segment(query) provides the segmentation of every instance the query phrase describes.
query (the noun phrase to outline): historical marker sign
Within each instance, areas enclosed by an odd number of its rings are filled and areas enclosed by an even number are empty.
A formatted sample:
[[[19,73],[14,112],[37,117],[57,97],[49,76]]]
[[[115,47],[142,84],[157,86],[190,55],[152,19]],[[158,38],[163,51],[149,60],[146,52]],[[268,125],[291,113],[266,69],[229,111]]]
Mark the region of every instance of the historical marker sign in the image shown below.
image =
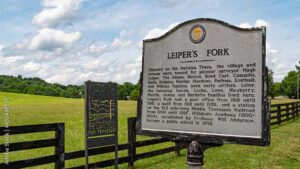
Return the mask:
[[[86,149],[85,153],[86,159],[86,164],[88,164],[88,149],[110,145],[115,145],[115,165],[117,168],[118,150],[117,148],[118,144],[118,123],[117,90],[116,84],[112,83],[106,83],[87,81],[85,84],[85,129]]]
[[[87,131],[88,137],[100,136],[104,135],[108,135],[117,133],[117,97],[116,84],[108,83],[103,83],[87,81],[86,85],[86,89],[87,93],[86,104],[87,108],[86,115],[87,121],[86,119]]]
[[[200,141],[209,142],[215,141],[224,142],[233,142],[242,144],[269,145],[269,123],[268,102],[266,94],[265,44],[265,27],[245,29],[233,26],[224,22],[212,19],[195,19],[181,24],[160,37],[155,39],[144,40],[143,49],[142,91],[138,115],[139,119],[141,132],[145,134],[168,137],[175,139],[186,139],[199,137]]]

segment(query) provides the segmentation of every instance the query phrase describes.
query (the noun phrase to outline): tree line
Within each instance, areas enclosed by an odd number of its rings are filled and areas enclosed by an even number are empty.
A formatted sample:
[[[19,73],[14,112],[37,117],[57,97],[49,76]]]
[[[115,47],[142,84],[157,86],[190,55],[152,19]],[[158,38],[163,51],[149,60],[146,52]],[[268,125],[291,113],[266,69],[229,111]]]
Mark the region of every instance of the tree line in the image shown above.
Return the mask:
[[[24,78],[20,75],[16,76],[18,77],[4,75],[0,75],[0,91],[3,92],[21,93],[28,94],[39,95],[52,96],[72,98],[84,98],[84,85],[63,85],[56,83],[49,83],[41,79],[36,77],[32,78]],[[140,85],[138,84],[133,84],[129,82],[125,82],[122,84],[117,84],[118,92],[118,98],[121,100],[137,100],[139,95]],[[109,83],[114,83],[113,81]]]
[[[63,85],[56,83],[53,84],[36,77],[32,78],[24,78],[21,76],[13,77],[15,76],[0,75],[0,91],[4,92],[8,92],[29,94],[50,96],[54,96],[72,98],[84,98],[84,85]],[[291,71],[285,76],[281,82],[273,82],[273,76],[274,72],[271,70],[268,71],[268,95],[273,98],[277,96],[287,96],[290,98],[297,98],[297,85],[298,77],[300,74],[300,60],[299,65],[295,65],[297,71]],[[141,87],[139,83],[135,84],[129,82],[125,82],[122,84],[117,84],[118,94],[118,99],[123,100],[137,100],[140,92]],[[114,83],[113,81],[109,83]]]
[[[271,70],[269,70],[268,75],[268,87],[269,85],[268,95],[273,98],[279,96],[287,96],[290,98],[296,98],[297,96],[297,92],[300,90],[296,89],[299,87],[297,83],[300,83],[299,81],[300,71],[300,62],[299,60],[299,65],[295,65],[296,71],[289,71],[285,77],[283,78],[281,82],[273,82],[273,75],[275,73]]]

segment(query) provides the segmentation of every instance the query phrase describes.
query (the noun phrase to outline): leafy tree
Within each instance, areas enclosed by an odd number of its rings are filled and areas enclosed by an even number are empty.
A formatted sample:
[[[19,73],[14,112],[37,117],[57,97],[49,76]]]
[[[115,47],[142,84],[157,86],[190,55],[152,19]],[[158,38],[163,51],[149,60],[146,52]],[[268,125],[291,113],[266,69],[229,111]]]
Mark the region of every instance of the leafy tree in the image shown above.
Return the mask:
[[[118,99],[121,100],[125,100],[126,99],[126,95],[127,97],[128,95],[124,86],[125,85],[119,84],[117,85],[118,95]]]
[[[273,84],[273,89],[275,97],[276,96],[284,95],[284,92],[281,86],[281,83],[280,82],[276,82]]]
[[[139,93],[140,93],[138,89],[137,88],[135,89],[131,92],[131,99],[136,100],[138,100]]]
[[[20,75],[18,75],[17,78],[21,80],[22,80],[22,76]]]
[[[83,93],[84,86],[70,85],[67,86],[55,83],[55,84],[48,83],[45,81],[39,78],[33,77],[35,78],[23,78],[20,74],[16,77],[3,75],[0,75],[0,91],[7,92],[23,93],[30,94],[44,95],[51,96],[58,96],[69,97],[78,98],[83,96],[84,92]]]
[[[79,93],[80,93],[77,87],[73,85],[68,85],[67,88],[67,97],[78,98],[80,97]]]
[[[291,98],[295,98],[296,97],[297,89],[297,79],[298,73],[295,71],[289,71],[287,77],[286,75],[282,81],[282,89],[285,95],[286,95]]]
[[[41,79],[36,77],[30,78],[25,78],[20,75],[16,77],[12,76],[0,75],[0,91],[6,92],[10,92],[30,94],[38,95],[55,96],[65,97],[78,98],[84,98],[84,85],[63,85],[56,83],[52,84],[45,81]],[[140,84],[133,84],[129,82],[125,82],[122,84],[117,84],[118,92],[118,98],[121,100],[134,99],[134,100],[138,99],[140,88]],[[114,83],[113,81],[108,83]]]
[[[59,95],[61,97],[68,97],[68,93],[65,91],[61,91]]]
[[[25,93],[29,94],[33,94],[33,95],[37,94],[36,89],[36,87],[32,86],[28,86],[24,89]]]
[[[59,92],[58,94],[56,90],[55,89],[55,88],[47,86],[45,88],[44,86],[43,92],[42,90],[43,95],[52,96],[58,96]]]
[[[132,90],[133,92],[134,86],[132,83],[128,82],[124,82],[123,84],[120,84],[117,86],[118,90],[118,98],[121,100],[125,100],[129,99],[129,98],[131,95]]]

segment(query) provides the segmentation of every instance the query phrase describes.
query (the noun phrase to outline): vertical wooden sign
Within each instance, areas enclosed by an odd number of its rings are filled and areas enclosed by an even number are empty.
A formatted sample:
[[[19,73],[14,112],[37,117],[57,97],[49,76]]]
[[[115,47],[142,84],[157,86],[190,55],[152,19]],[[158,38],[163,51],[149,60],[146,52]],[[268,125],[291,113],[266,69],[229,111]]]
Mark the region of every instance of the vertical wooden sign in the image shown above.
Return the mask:
[[[93,148],[106,146],[109,145],[115,145],[115,168],[117,168],[118,164],[118,109],[117,89],[116,84],[112,83],[106,83],[87,81],[85,84],[85,148],[86,168],[88,168],[88,150]]]

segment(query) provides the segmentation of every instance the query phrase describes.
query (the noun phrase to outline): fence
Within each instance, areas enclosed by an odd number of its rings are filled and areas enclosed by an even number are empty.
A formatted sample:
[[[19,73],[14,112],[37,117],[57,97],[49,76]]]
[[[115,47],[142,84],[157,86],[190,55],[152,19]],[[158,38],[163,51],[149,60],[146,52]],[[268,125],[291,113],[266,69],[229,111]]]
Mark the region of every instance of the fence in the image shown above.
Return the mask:
[[[47,124],[35,125],[17,126],[13,126],[8,128],[2,127],[0,129],[0,135],[4,136],[7,135],[25,134],[32,133],[52,131],[56,132],[55,133],[55,138],[40,140],[23,142],[4,144],[0,144],[0,153],[6,153],[16,151],[32,149],[50,147],[55,147],[54,155],[47,156],[31,159],[16,161],[8,163],[10,164],[1,163],[0,168],[21,168],[34,166],[52,163],[55,163],[55,168],[64,168],[64,144],[65,128],[63,123],[59,123],[55,124]]]
[[[84,157],[85,153],[84,150],[64,153],[64,133],[65,131],[64,124],[59,123],[57,124],[44,124],[38,125],[16,126],[7,128],[3,127],[0,128],[0,135],[4,136],[6,134],[12,135],[51,131],[55,131],[55,138],[42,140],[23,142],[13,143],[9,144],[9,152],[38,148],[51,147],[55,146],[55,150],[54,155],[46,156],[38,158],[10,162],[9,165],[2,163],[0,164],[0,168],[20,168],[36,166],[46,164],[55,163],[55,169],[64,168],[66,160],[70,160]],[[136,118],[128,118],[128,143],[118,145],[118,151],[127,150],[128,154],[127,156],[118,158],[118,163],[121,164],[128,163],[129,168],[133,167],[135,161],[167,153],[174,152],[178,155],[181,147],[178,143],[173,146],[148,152],[137,154],[135,150],[139,147],[148,146],[168,142],[168,139],[160,138],[136,142],[136,132],[135,128],[136,122]],[[271,125],[279,125],[289,120],[297,118],[300,113],[300,102],[271,105]],[[110,146],[102,147],[89,150],[89,156],[93,156],[107,153],[114,152],[114,145]],[[89,164],[89,168],[98,167],[106,167],[114,165],[114,159],[107,160]],[[0,147],[0,153],[6,153],[6,145],[2,144]],[[84,165],[70,168],[71,169],[80,169],[84,168]]]
[[[24,142],[12,143],[9,144],[9,152],[31,149],[50,147],[55,147],[55,151],[54,155],[47,156],[31,159],[10,162],[9,164],[1,163],[0,168],[19,168],[30,167],[47,164],[55,163],[55,168],[58,169],[65,168],[65,161],[85,157],[85,151],[83,150],[65,153],[64,150],[64,131],[65,129],[64,124],[58,123],[60,124],[45,124],[37,125],[17,126],[13,126],[8,128],[2,127],[0,129],[0,135],[4,136],[6,134],[13,135],[18,134],[35,133],[40,132],[55,131],[55,138],[42,140]],[[129,168],[133,167],[135,161],[167,153],[174,152],[178,154],[180,149],[179,145],[177,145],[161,149],[139,154],[136,153],[136,148],[141,147],[148,146],[162,143],[169,142],[169,140],[162,138],[158,138],[149,140],[141,141],[136,142],[136,129],[135,131],[136,118],[128,118],[128,143],[118,145],[118,151],[127,150],[129,155],[125,157],[118,157],[118,164],[128,163]],[[91,156],[114,152],[114,146],[107,146],[89,150],[89,156]],[[89,163],[89,168],[102,167],[114,166],[114,159],[110,159],[108,160],[102,161],[90,164]],[[3,144],[0,147],[0,153],[5,153],[7,145]],[[84,164],[80,166],[69,168],[72,169],[80,169],[84,168]]]
[[[291,103],[277,104],[271,105],[270,116],[271,114],[270,120],[271,118],[271,125],[279,125],[282,123],[298,117],[300,113],[300,102],[295,102]]]
[[[136,148],[141,147],[153,145],[161,143],[169,142],[169,140],[167,139],[161,138],[142,141],[136,141],[136,132],[135,128],[136,122],[136,118],[128,118],[128,143],[124,144],[119,144],[118,147],[118,151],[127,150],[128,150],[128,156],[118,158],[118,164],[121,164],[128,163],[129,168],[133,167],[135,161],[160,155],[172,152],[179,153],[180,147],[181,146],[177,145],[161,149],[148,152],[139,154],[136,154]],[[94,149],[89,150],[89,156],[90,156],[114,152],[114,146],[105,146],[107,147],[102,147]],[[90,164],[89,163],[89,168],[101,168],[111,166],[115,165],[114,164],[114,159],[110,159],[103,161]],[[84,150],[80,150],[80,151],[71,152],[65,154],[65,160],[69,160],[84,157]],[[80,166],[69,168],[72,169],[83,169],[84,165]]]

